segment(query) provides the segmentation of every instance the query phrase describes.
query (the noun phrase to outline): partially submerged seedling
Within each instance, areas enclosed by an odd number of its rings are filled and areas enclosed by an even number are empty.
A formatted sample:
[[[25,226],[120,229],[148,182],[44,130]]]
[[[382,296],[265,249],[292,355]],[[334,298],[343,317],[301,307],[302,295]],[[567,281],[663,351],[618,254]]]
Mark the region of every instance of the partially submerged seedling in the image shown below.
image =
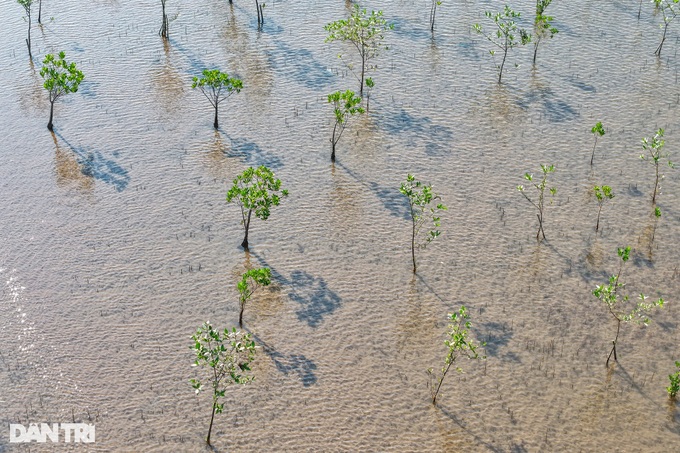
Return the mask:
[[[249,247],[248,236],[251,219],[253,212],[258,219],[265,220],[269,217],[271,206],[279,206],[281,198],[288,195],[288,191],[281,188],[281,181],[275,177],[274,173],[264,165],[257,168],[250,167],[235,179],[232,186],[228,192],[226,197],[227,203],[236,202],[241,209],[243,226],[245,232],[244,239],[241,245],[247,251]]]
[[[230,331],[227,327],[221,332],[213,328],[210,323],[206,321],[191,338],[195,343],[190,347],[194,352],[197,358],[192,366],[210,368],[206,382],[212,390],[212,407],[210,423],[206,439],[207,445],[211,444],[210,440],[215,414],[223,413],[224,405],[218,401],[225,396],[226,388],[233,384],[249,384],[255,377],[248,373],[252,370],[250,366],[255,357],[256,346],[249,333],[242,333],[234,328]],[[200,379],[191,379],[190,381],[197,395],[203,389],[204,385]]]
[[[366,113],[370,112],[369,111],[370,98],[371,92],[373,89],[375,85],[373,79],[369,77],[370,78],[366,78],[365,82],[366,86]]]
[[[547,38],[551,40],[553,36],[558,33],[558,29],[552,25],[553,17],[544,14],[546,8],[551,4],[552,0],[536,0],[536,10],[534,22],[534,39],[533,37],[534,44],[533,65],[536,65],[537,52],[540,42]]]
[[[58,54],[58,59],[52,54],[46,54],[40,73],[44,80],[43,86],[49,92],[50,110],[50,115],[47,127],[51,132],[53,129],[53,119],[54,103],[65,94],[77,92],[80,84],[84,78],[83,74],[76,66],[74,62],[68,63],[65,59],[65,54],[63,51]]]
[[[680,12],[680,6],[679,4],[680,0],[653,0],[657,9],[660,10],[663,16],[663,24],[660,25],[663,30],[662,37],[660,43],[655,51],[656,56],[660,57],[663,45],[665,41],[669,24],[674,21]]]
[[[366,71],[375,67],[370,65],[370,61],[378,56],[381,51],[389,49],[384,43],[384,32],[393,29],[393,24],[388,24],[384,18],[382,11],[371,11],[370,16],[365,9],[355,5],[349,18],[340,20],[327,24],[324,28],[329,34],[324,42],[343,41],[348,41],[357,49],[361,62],[361,69],[359,75],[354,73],[352,63],[345,63],[348,68],[359,81],[360,89],[359,96],[363,97],[364,82]]]
[[[474,360],[485,359],[485,356],[480,356],[477,350],[478,346],[473,340],[469,338],[471,325],[469,313],[464,305],[458,311],[448,315],[450,323],[448,327],[447,338],[444,342],[448,350],[444,363],[438,377],[435,377],[432,368],[428,369],[428,373],[430,377],[428,384],[431,392],[432,404],[435,405],[441,386],[449,371],[459,357],[463,357]],[[457,366],[455,368],[458,372],[462,372],[461,368]],[[484,346],[485,342],[480,345]]]
[[[258,0],[255,0],[256,7],[258,19],[258,28],[261,29],[261,28],[264,23],[264,21],[263,10],[266,5],[265,3],[261,3],[260,4]]]
[[[431,6],[430,17],[430,24],[431,32],[434,32],[434,28],[437,9],[437,7],[441,5],[443,1],[439,0],[432,0]]]
[[[620,296],[618,292],[625,286],[620,280],[624,264],[629,260],[631,247],[617,248],[618,255],[621,259],[620,267],[618,273],[610,278],[608,285],[599,285],[593,290],[593,294],[606,305],[610,313],[617,322],[616,336],[612,342],[612,348],[606,362],[607,368],[612,355],[617,362],[617,355],[616,348],[620,331],[621,323],[633,322],[645,326],[649,324],[650,319],[645,315],[655,307],[663,308],[664,303],[663,297],[658,299],[650,304],[645,301],[649,298],[643,294],[638,295],[640,302],[633,308],[626,308],[625,306],[629,300],[628,295]]]
[[[498,83],[501,84],[504,67],[509,50],[521,45],[525,45],[531,42],[531,36],[525,29],[517,27],[516,20],[520,18],[520,13],[513,11],[507,4],[502,12],[498,12],[494,14],[489,11],[485,11],[485,16],[493,21],[496,29],[494,33],[487,34],[480,24],[474,24],[473,29],[478,33],[485,37],[502,52],[502,59],[500,65],[496,64],[498,71]],[[495,57],[496,51],[492,49],[489,52],[495,61]],[[517,35],[519,33],[519,40]]]
[[[415,274],[417,270],[415,250],[418,248],[424,248],[441,234],[439,230],[440,222],[439,211],[447,210],[446,206],[438,202],[442,198],[434,192],[431,185],[424,184],[416,180],[413,175],[408,174],[406,181],[401,184],[400,191],[408,199],[412,224],[411,247],[412,255],[413,273]],[[432,227],[428,227],[423,230],[425,223],[431,223]]]
[[[193,77],[192,89],[199,88],[200,90],[209,101],[214,108],[214,128],[218,129],[219,125],[218,120],[218,110],[219,104],[235,93],[239,93],[243,87],[243,83],[240,79],[233,77],[229,77],[229,75],[217,69],[213,70],[204,69],[202,73],[202,77]]]
[[[680,390],[680,361],[675,361],[675,365],[677,369],[674,373],[668,376],[670,383],[669,387],[666,388],[668,394],[671,399],[675,399],[677,395]]]
[[[663,138],[664,134],[664,129],[660,128],[652,139],[644,138],[642,140],[642,145],[647,154],[644,153],[640,155],[640,159],[650,161],[655,168],[655,180],[654,189],[652,197],[652,203],[656,205],[656,198],[659,191],[659,181],[665,177],[660,171],[660,167],[663,161],[671,168],[675,168],[674,164],[670,159],[670,153],[664,150],[665,142]]]
[[[239,302],[240,306],[239,319],[239,326],[243,328],[243,315],[246,304],[257,289],[261,287],[268,286],[271,282],[271,272],[269,268],[261,268],[257,269],[250,269],[242,275],[242,279],[238,282],[237,287],[239,294]]]
[[[361,102],[361,98],[356,96],[353,91],[349,90],[344,92],[338,91],[328,95],[328,102],[333,105],[334,111],[335,122],[332,135],[330,141],[332,145],[331,161],[335,163],[336,155],[336,146],[342,135],[351,117],[357,114],[362,114],[366,111],[360,106]]]
[[[542,177],[540,183],[536,183],[532,174],[528,173],[525,173],[524,178],[534,186],[537,191],[537,198],[535,199],[530,198],[526,193],[523,184],[516,187],[522,195],[537,209],[537,216],[539,224],[536,239],[540,241],[541,234],[543,239],[547,239],[544,232],[544,219],[545,197],[545,191],[547,188],[551,197],[550,202],[552,204],[552,198],[556,195],[557,191],[556,187],[548,188],[547,179],[549,174],[555,171],[555,165],[541,165]]]
[[[31,7],[34,0],[17,0],[17,2],[25,11],[28,22],[28,34],[26,42],[28,48],[29,58],[32,59],[31,36]]]
[[[594,144],[592,151],[590,164],[592,167],[594,158],[595,150],[597,144],[598,138],[604,136],[606,132],[605,131],[601,122],[598,122],[591,130],[591,131],[594,135],[595,139]]]
[[[605,185],[600,186],[595,186],[593,188],[598,206],[598,210],[596,228],[596,232],[599,231],[600,214],[603,207],[606,202],[614,198],[614,195],[610,186]]]

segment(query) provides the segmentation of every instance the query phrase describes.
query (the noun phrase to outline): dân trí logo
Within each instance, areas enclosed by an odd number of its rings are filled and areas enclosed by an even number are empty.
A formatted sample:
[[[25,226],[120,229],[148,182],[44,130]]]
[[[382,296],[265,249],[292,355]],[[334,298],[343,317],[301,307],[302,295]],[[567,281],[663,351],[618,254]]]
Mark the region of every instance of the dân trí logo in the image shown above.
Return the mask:
[[[27,427],[22,424],[10,424],[10,443],[28,443],[32,442],[45,443],[49,440],[53,443],[65,442],[66,443],[95,443],[95,425],[82,423],[55,423],[51,424],[43,423],[38,424],[32,423]]]

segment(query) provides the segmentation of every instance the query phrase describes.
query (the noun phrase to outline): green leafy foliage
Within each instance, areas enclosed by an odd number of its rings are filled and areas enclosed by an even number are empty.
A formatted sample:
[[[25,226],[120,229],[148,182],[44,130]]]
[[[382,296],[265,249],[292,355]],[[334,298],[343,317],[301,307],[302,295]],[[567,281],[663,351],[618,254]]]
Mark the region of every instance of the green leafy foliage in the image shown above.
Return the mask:
[[[663,30],[662,38],[659,45],[655,51],[656,56],[660,57],[663,45],[665,41],[669,25],[675,20],[680,12],[680,6],[679,4],[680,0],[653,0],[656,8],[662,13],[663,19],[661,26]]]
[[[360,91],[359,96],[363,97],[364,80],[366,71],[377,67],[370,65],[370,61],[377,57],[383,49],[387,51],[388,47],[384,43],[384,35],[386,31],[393,29],[393,24],[388,24],[384,18],[382,11],[371,11],[370,16],[365,9],[355,5],[349,18],[338,20],[328,24],[323,28],[329,33],[324,42],[343,41],[351,43],[358,51],[361,62],[361,68],[359,76],[353,71],[354,65],[350,63],[345,63],[349,69],[359,81]]]
[[[512,10],[508,5],[505,5],[504,10],[495,14],[489,11],[485,11],[485,16],[494,22],[495,31],[490,33],[485,32],[483,28],[480,24],[474,24],[473,29],[478,33],[484,36],[496,47],[502,52],[502,60],[500,65],[496,64],[499,73],[498,82],[500,84],[502,80],[502,76],[508,52],[512,49],[519,46],[531,43],[531,36],[525,29],[517,27],[516,20],[520,18],[521,14]],[[495,61],[496,50],[492,49],[489,52]]]
[[[605,130],[601,122],[598,122],[591,130],[595,137],[594,145],[592,151],[590,164],[593,165],[594,156],[596,145],[597,145],[598,137],[601,137],[605,135]]]
[[[355,95],[354,91],[348,90],[344,92],[337,91],[328,95],[328,102],[332,105],[334,110],[335,122],[331,139],[330,139],[332,146],[331,160],[335,163],[335,148],[345,129],[350,118],[355,115],[365,113],[365,110],[360,106],[361,102],[361,98]]]
[[[281,181],[275,177],[274,173],[264,165],[257,168],[250,167],[234,179],[232,187],[229,190],[226,197],[228,203],[234,202],[238,204],[241,209],[243,225],[244,225],[245,235],[242,245],[244,249],[248,249],[248,235],[252,213],[254,213],[256,217],[262,220],[267,220],[270,215],[271,207],[280,205],[281,197],[288,196],[288,191],[281,188]]]
[[[449,323],[447,337],[444,342],[448,350],[443,366],[438,376],[436,378],[431,367],[428,371],[430,378],[429,386],[431,391],[432,403],[435,404],[443,382],[447,374],[458,358],[462,356],[468,359],[474,360],[487,358],[484,356],[480,356],[477,350],[479,346],[475,341],[470,338],[470,330],[472,326],[469,313],[464,305],[458,311],[448,315]],[[461,367],[456,367],[457,372],[462,372]],[[485,342],[480,344],[485,347]]]
[[[594,186],[593,188],[596,199],[598,206],[598,212],[596,228],[596,232],[599,231],[599,224],[601,211],[605,203],[615,197],[610,186],[603,185],[601,186]]]
[[[199,89],[209,101],[214,108],[214,128],[218,129],[219,125],[218,120],[218,110],[219,104],[235,93],[239,93],[243,86],[242,81],[235,77],[231,77],[226,73],[224,73],[217,69],[211,70],[205,69],[202,73],[202,77],[193,77],[192,89]]]
[[[417,269],[415,253],[416,248],[424,248],[441,234],[438,229],[441,225],[439,212],[447,209],[446,206],[439,202],[442,198],[434,192],[432,186],[416,180],[414,175],[408,174],[405,182],[401,183],[400,192],[408,198],[410,216],[412,220],[412,230],[411,245],[413,268],[414,275]],[[427,224],[431,225],[423,229]]]
[[[552,22],[554,18],[545,14],[545,10],[552,2],[552,0],[536,0],[536,11],[534,21],[534,49],[533,64],[536,64],[537,51],[540,43],[545,39],[552,39],[554,35],[558,33],[558,29],[553,26]]]
[[[668,394],[671,399],[675,399],[677,395],[680,390],[680,361],[675,361],[675,365],[677,369],[674,373],[668,376],[670,383],[669,387],[666,388]]]
[[[642,138],[642,145],[645,152],[640,155],[640,159],[650,162],[655,167],[655,184],[651,203],[656,204],[656,198],[660,188],[659,186],[660,180],[664,178],[664,176],[661,172],[661,166],[663,162],[666,162],[669,168],[675,168],[674,164],[670,159],[670,153],[664,150],[665,141],[663,138],[665,129],[659,128],[652,139],[646,138]]]
[[[48,123],[48,129],[52,130],[53,108],[54,102],[65,94],[77,92],[80,84],[84,78],[83,74],[76,66],[74,62],[70,63],[66,61],[65,53],[63,51],[59,53],[57,58],[52,54],[47,54],[44,59],[40,74],[44,80],[43,86],[49,92],[49,99],[51,106],[50,115],[50,119]]]
[[[615,361],[617,361],[616,348],[620,331],[621,322],[626,323],[633,322],[645,326],[649,324],[650,320],[646,314],[656,307],[662,308],[664,304],[663,298],[659,298],[658,300],[651,303],[647,302],[648,297],[641,293],[638,298],[639,302],[631,308],[628,295],[620,296],[619,291],[624,288],[624,284],[620,282],[622,272],[624,264],[629,260],[631,247],[617,248],[617,253],[621,260],[619,271],[617,274],[610,277],[608,284],[599,285],[593,290],[593,294],[602,302],[605,304],[609,312],[617,323],[617,330],[615,339],[612,342],[613,347],[607,359],[606,365],[607,367],[613,353]]]
[[[234,328],[230,331],[227,327],[221,332],[213,327],[209,322],[205,322],[191,338],[194,343],[190,348],[194,351],[196,358],[193,366],[209,368],[205,381],[197,378],[189,380],[197,395],[204,389],[204,383],[212,389],[212,413],[206,441],[209,445],[215,413],[223,413],[224,405],[218,401],[224,397],[228,386],[234,384],[248,384],[255,378],[251,373],[251,364],[255,358],[256,346],[249,333],[242,333]]]
[[[237,287],[239,294],[240,311],[239,318],[239,325],[242,329],[243,321],[243,315],[246,304],[257,289],[261,287],[268,286],[271,282],[271,270],[268,268],[260,268],[256,269],[250,269],[242,275],[242,279],[238,282]]]
[[[537,198],[532,198],[527,195],[523,185],[518,185],[517,188],[522,195],[537,209],[537,215],[539,223],[537,234],[536,237],[539,241],[541,233],[544,240],[545,239],[544,226],[545,193],[547,187],[550,195],[550,205],[552,202],[552,198],[557,194],[557,189],[554,187],[549,188],[547,183],[548,175],[555,172],[555,165],[541,165],[542,178],[538,183],[534,181],[533,175],[529,173],[525,173],[524,178],[537,190]]]

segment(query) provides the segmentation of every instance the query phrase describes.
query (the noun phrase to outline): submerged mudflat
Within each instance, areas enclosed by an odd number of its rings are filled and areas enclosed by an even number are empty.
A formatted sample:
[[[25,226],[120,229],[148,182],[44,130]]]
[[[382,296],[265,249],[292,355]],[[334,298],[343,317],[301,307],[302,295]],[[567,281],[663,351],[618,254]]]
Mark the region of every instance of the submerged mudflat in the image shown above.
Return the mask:
[[[661,59],[654,57],[661,20],[646,3],[638,20],[636,2],[557,1],[549,10],[560,33],[540,49],[537,68],[532,71],[529,47],[510,54],[504,85],[498,86],[488,43],[470,29],[492,5],[487,2],[443,2],[434,36],[429,31],[429,7],[408,2],[367,3],[395,24],[375,72],[370,113],[353,122],[338,146],[338,163],[329,164],[332,113],[325,96],[334,90],[357,89],[357,83],[336,55],[352,49],[339,43],[325,44],[324,24],[348,15],[344,1],[277,1],[266,5],[264,28],[258,32],[254,4],[244,1],[169,2],[170,40],[165,46],[157,34],[161,19],[160,3],[44,1],[42,27],[33,26],[34,66],[28,61],[21,7],[3,0],[0,34],[0,130],[2,137],[0,168],[0,450],[9,449],[8,423],[83,421],[97,425],[93,451],[197,451],[203,449],[210,408],[209,395],[195,396],[188,381],[195,373],[189,337],[205,319],[220,327],[237,324],[237,279],[247,266],[270,266],[276,285],[255,296],[244,321],[263,349],[255,366],[256,382],[227,391],[224,413],[217,416],[212,440],[218,451],[680,451],[680,407],[670,403],[665,390],[674,360],[679,360],[680,282],[680,172],[666,168],[658,203],[664,214],[655,226],[651,202],[654,168],[639,159],[641,139],[664,127],[667,148],[680,161],[678,24],[672,24]],[[649,327],[623,326],[618,348],[619,362],[607,371],[604,365],[616,327],[607,310],[590,292],[618,269],[617,246],[634,248],[624,276],[629,291],[667,299]],[[238,247],[242,238],[239,208],[225,203],[226,190],[235,176],[251,165],[269,165],[292,194],[263,222],[253,223],[250,255]],[[432,183],[450,209],[442,216],[442,236],[421,254],[418,277],[411,275],[409,217],[398,186],[409,172]],[[447,315],[463,304],[470,308],[475,336],[486,343],[484,363],[462,362],[464,372],[446,381],[436,408],[430,404],[426,369],[442,366]],[[56,106],[54,137],[46,128],[49,106],[38,71],[44,54],[64,50],[87,77],[78,92]],[[538,173],[540,164],[555,164],[556,201],[546,209],[546,242],[537,245],[535,212],[516,190],[525,172]],[[213,66],[243,78],[245,88],[222,107],[219,132],[213,131],[210,104],[190,86],[192,77]],[[594,234],[597,209],[591,187],[609,184],[617,195],[602,213],[603,234]],[[591,127],[599,120],[608,128],[590,168]],[[524,14],[523,25],[530,28],[534,2],[517,1],[512,6]],[[56,447],[31,444],[31,451]]]

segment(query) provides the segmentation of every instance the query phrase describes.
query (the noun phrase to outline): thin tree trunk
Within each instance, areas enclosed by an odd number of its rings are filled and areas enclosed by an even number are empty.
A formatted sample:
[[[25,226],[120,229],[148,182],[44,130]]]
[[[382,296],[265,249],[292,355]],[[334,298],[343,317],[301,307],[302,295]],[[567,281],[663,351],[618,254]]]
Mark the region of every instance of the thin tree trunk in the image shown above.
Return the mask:
[[[437,0],[433,0],[433,5],[431,9],[431,21],[430,19],[431,25],[431,32],[434,32],[435,17],[436,15]]]
[[[417,268],[416,264],[415,249],[415,244],[416,226],[415,219],[413,219],[413,212],[412,214],[412,238],[411,242],[413,270],[413,273],[416,274]]]
[[[640,19],[641,11],[642,4],[642,0],[640,0],[639,7],[639,9],[637,18],[638,20]]]
[[[602,206],[601,204],[598,211],[598,212],[596,228],[596,232],[599,231],[599,225],[600,217]]]
[[[654,206],[655,204],[655,200],[657,193],[659,177],[658,161],[656,161],[655,164],[656,175],[655,184],[652,201],[653,203]]]
[[[505,64],[508,49],[506,43],[506,47],[504,49],[504,54],[501,66],[499,72],[499,74],[498,83],[501,84],[503,70],[504,68],[504,62]]]
[[[40,0],[39,3],[39,10],[38,23],[41,24],[41,14],[42,0]]]
[[[53,131],[53,113],[54,101],[51,101],[50,108],[50,114],[49,121],[47,126],[48,130]]]
[[[245,303],[241,302],[240,308],[239,319],[239,326],[242,330],[243,326],[243,316],[245,305]]]
[[[533,66],[535,66],[536,65],[537,51],[539,43],[538,39],[535,43],[534,49],[533,60]]]
[[[162,25],[160,30],[159,33],[160,36],[166,39],[168,38],[168,20],[165,8],[166,4],[166,0],[162,0],[161,2],[162,8]]]
[[[251,210],[249,210],[247,219],[245,225],[244,224],[245,230],[245,234],[244,239],[241,245],[245,250],[249,249],[248,239],[249,227],[251,219],[252,212],[252,208]]]
[[[213,402],[211,419],[207,436],[206,441],[208,445],[211,445],[210,439],[211,437],[211,432],[213,424],[216,407],[217,402],[214,400]]]
[[[432,402],[434,406],[436,403],[436,399],[438,395],[438,393],[443,383],[443,381],[451,366],[455,360],[455,359],[448,364],[446,369],[443,372],[443,373],[436,390],[433,394]]]
[[[338,123],[336,122],[333,131],[333,133],[331,141],[332,146],[331,161],[334,162],[335,162],[336,159],[335,154],[336,142],[335,137]]]
[[[219,128],[218,119],[218,105],[216,101],[215,105],[214,124],[214,129],[218,129]]]
[[[597,140],[597,136],[595,136],[595,142],[592,151],[590,164],[591,166],[593,165],[595,149],[596,149]]]
[[[655,52],[655,56],[656,54],[659,58],[660,57],[662,49],[664,43],[666,38],[666,34],[669,23],[667,22],[665,22],[665,24],[661,42],[660,43]]]
[[[613,343],[613,345],[612,350],[611,350],[606,363],[606,367],[608,367],[610,359],[613,353],[614,359],[616,361],[617,361],[616,346],[620,330],[621,321],[617,318],[618,323],[617,326],[617,331],[615,339],[612,343]]]
[[[30,58],[32,59],[31,40],[31,18],[30,9],[27,14],[28,18],[28,37],[26,41]]]
[[[363,52],[362,55],[362,66],[361,71],[360,90],[360,97],[363,97],[364,80],[365,66],[366,59],[365,52]]]

